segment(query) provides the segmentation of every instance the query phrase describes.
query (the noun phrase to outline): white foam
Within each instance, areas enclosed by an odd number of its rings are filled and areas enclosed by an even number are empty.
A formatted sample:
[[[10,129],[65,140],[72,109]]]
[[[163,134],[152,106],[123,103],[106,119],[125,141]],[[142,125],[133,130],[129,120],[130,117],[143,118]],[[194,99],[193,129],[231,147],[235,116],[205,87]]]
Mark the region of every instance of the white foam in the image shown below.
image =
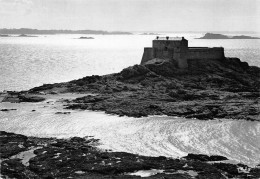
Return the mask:
[[[141,170],[131,173],[127,173],[127,175],[131,175],[144,177],[148,177],[154,175],[158,174],[156,173],[161,173],[165,170],[152,169],[150,170]]]

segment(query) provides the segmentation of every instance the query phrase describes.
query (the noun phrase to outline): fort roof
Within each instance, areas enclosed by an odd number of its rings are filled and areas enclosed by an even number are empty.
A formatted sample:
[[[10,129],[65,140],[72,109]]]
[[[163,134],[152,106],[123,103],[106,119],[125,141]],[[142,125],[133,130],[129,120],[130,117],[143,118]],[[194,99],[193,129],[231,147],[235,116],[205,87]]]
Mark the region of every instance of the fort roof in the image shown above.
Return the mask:
[[[161,37],[157,36],[155,40],[165,40],[176,41],[187,40],[183,37],[171,37],[165,36],[167,37]]]

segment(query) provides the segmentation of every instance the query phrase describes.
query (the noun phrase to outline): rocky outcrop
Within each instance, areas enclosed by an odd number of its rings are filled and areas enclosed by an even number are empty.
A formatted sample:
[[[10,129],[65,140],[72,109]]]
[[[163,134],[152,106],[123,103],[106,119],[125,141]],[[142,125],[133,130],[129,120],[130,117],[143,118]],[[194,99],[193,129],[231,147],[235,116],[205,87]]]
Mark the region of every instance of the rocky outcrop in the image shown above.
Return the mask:
[[[158,157],[151,157],[122,152],[116,152],[101,150],[96,147],[98,140],[88,137],[83,138],[75,137],[68,139],[44,138],[27,137],[22,135],[1,131],[0,134],[1,171],[1,178],[42,178],[141,178],[140,176],[130,175],[137,171],[159,170],[159,172],[147,178],[153,179],[158,178],[206,178],[210,179],[217,178],[256,178],[260,177],[260,169],[256,167],[252,168],[242,164],[214,163],[214,161],[227,160],[227,158],[220,156],[213,156],[189,154],[188,156],[180,159],[167,158],[162,156]],[[31,153],[34,155],[25,155],[25,153]]]
[[[16,37],[37,37],[39,36],[26,35],[27,34],[22,34]]]
[[[77,39],[95,39],[92,37],[88,37],[81,36],[81,37]]]
[[[7,34],[0,34],[0,37],[11,37]]]
[[[229,160],[225,157],[216,155],[209,156],[201,154],[189,154],[185,157],[182,157],[188,160],[204,161],[220,161]]]
[[[95,93],[96,95],[82,97],[68,102],[66,109],[75,109],[100,110],[110,114],[124,115],[128,116],[137,117],[152,115],[182,116],[182,117],[202,119],[226,118],[252,120],[260,120],[258,117],[260,113],[259,109],[260,67],[250,66],[245,62],[241,62],[238,58],[226,58],[218,60],[210,60],[202,59],[188,61],[189,68],[185,69],[179,69],[176,64],[169,61],[164,61],[160,63],[148,63],[144,65],[136,65],[124,69],[119,73],[102,76],[88,76],[81,79],[75,80],[65,83],[43,85],[29,90],[29,94],[51,93],[55,90],[64,92],[83,93]]]
[[[6,112],[16,110],[18,109],[0,109],[0,111],[5,111]]]
[[[40,96],[35,95],[31,95],[26,92],[8,92],[8,93],[4,95],[2,100],[0,100],[0,102],[10,102],[14,103],[25,102],[40,102],[45,100],[46,99]]]
[[[184,70],[176,67],[176,65],[166,61],[160,64],[137,65],[123,69],[120,73],[104,76],[97,76],[87,77],[64,84],[70,92],[84,92],[86,91],[98,93],[97,97],[88,96],[71,101],[66,108],[74,109],[101,110],[111,114],[123,115],[135,117],[154,115],[182,116],[189,118],[206,119],[227,118],[253,120],[257,120],[260,113],[258,106],[259,105],[260,69],[257,67],[252,67],[236,58],[227,58],[220,60],[195,60],[189,61],[189,68]],[[32,92],[36,92],[33,88]]]

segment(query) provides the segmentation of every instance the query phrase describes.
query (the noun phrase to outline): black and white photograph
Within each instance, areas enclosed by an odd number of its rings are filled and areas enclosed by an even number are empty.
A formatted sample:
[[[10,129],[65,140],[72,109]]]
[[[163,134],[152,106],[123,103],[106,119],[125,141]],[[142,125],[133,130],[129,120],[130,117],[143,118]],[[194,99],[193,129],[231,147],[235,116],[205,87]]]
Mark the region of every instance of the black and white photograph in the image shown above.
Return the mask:
[[[230,179],[260,179],[260,0],[0,0],[0,179]]]

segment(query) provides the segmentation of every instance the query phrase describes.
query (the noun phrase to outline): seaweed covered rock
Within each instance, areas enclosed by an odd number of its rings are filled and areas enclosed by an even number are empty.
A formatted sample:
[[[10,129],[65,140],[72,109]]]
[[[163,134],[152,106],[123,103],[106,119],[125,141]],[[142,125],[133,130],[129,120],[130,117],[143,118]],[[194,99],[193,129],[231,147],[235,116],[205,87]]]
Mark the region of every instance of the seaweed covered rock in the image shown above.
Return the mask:
[[[211,161],[226,160],[227,158],[220,156],[212,156],[191,154],[181,159],[176,159],[168,158],[163,156],[157,157],[144,156],[140,155],[123,152],[114,152],[100,149],[95,146],[100,141],[91,137],[73,137],[69,139],[44,138],[28,137],[21,135],[2,131],[0,134],[1,142],[0,154],[5,154],[7,152],[2,148],[9,147],[9,143],[18,146],[23,142],[25,150],[7,154],[5,158],[1,155],[1,178],[59,178],[57,179],[67,178],[142,178],[138,175],[138,171],[143,172],[151,172],[150,176],[145,177],[150,179],[163,178],[206,178],[210,179],[229,178],[257,178],[260,174],[259,167],[252,168],[242,164],[216,163],[207,163]],[[32,155],[25,155],[25,153],[32,153]]]
[[[186,160],[190,160],[205,161],[219,161],[228,160],[226,157],[215,155],[210,156],[201,154],[189,154],[185,157],[182,158],[185,158]]]

